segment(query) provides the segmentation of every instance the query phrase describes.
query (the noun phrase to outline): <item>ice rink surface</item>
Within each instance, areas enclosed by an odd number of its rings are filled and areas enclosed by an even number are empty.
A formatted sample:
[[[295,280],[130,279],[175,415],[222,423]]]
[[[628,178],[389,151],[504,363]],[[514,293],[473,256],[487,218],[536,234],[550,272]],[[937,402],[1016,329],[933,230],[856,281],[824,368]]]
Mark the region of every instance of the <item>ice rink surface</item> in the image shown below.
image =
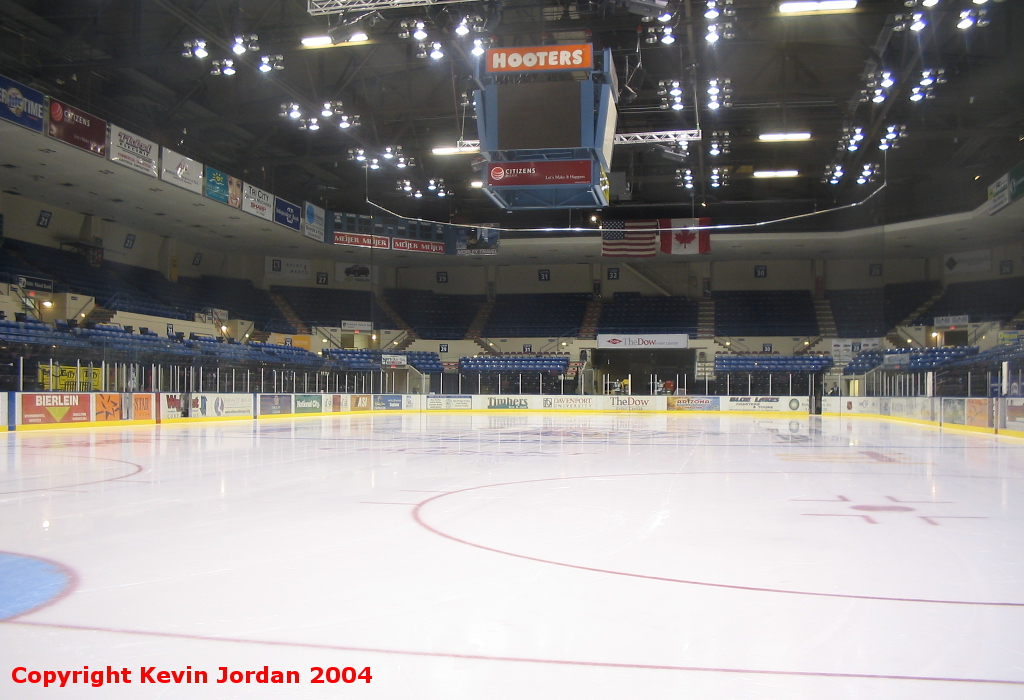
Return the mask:
[[[1024,441],[867,419],[773,419],[748,416],[498,414],[384,415],[8,434],[0,442],[0,652],[0,698],[386,698],[390,699],[661,698],[820,700],[1015,700],[1024,697]],[[12,671],[72,671],[129,668],[132,684],[55,688],[13,681]],[[298,671],[300,684],[217,683],[222,671],[263,670]],[[140,667],[163,671],[206,670],[208,684],[140,684]],[[312,684],[311,667],[371,669],[372,682]]]

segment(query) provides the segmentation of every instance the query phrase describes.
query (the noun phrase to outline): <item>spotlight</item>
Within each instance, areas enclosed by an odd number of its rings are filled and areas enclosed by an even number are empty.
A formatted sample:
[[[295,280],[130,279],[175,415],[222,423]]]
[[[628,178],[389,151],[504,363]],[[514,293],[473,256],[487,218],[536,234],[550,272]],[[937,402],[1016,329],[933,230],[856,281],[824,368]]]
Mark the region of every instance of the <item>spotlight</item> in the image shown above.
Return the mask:
[[[368,35],[364,31],[360,30],[356,30],[348,39],[349,42],[364,42],[369,40]]]
[[[675,37],[673,36],[671,27],[666,26],[663,31],[660,41],[667,45],[672,45],[675,41]]]
[[[378,158],[372,158],[369,162],[368,167],[371,169],[376,170],[380,168],[380,163]]]
[[[415,30],[412,34],[412,38],[416,39],[418,41],[422,41],[426,39],[428,35],[425,29],[425,23],[422,21],[417,21],[414,26],[415,26]]]
[[[480,39],[473,39],[473,47],[471,50],[471,54],[478,57],[483,55],[485,52],[483,45],[483,41]]]
[[[293,119],[299,119],[302,115],[299,104],[293,104],[281,106],[286,110],[287,116]]]
[[[432,45],[432,48],[429,55],[431,59],[435,60],[439,60],[444,58],[444,53],[442,49],[442,45],[438,42],[434,42]]]
[[[715,19],[719,17],[721,13],[718,8],[716,0],[708,0],[707,4],[707,8],[703,16],[708,19]]]
[[[417,190],[411,195],[415,198],[422,198],[423,196],[422,192],[419,190]]]
[[[465,36],[469,34],[471,30],[468,25],[468,17],[463,17],[460,23],[456,27],[454,31],[459,36]]]
[[[705,37],[706,42],[714,44],[721,38],[718,32],[718,26],[714,24],[710,24],[708,27],[708,32]]]
[[[922,31],[927,25],[927,23],[924,19],[923,13],[914,13],[912,16],[912,22],[909,27],[910,31],[918,32]]]

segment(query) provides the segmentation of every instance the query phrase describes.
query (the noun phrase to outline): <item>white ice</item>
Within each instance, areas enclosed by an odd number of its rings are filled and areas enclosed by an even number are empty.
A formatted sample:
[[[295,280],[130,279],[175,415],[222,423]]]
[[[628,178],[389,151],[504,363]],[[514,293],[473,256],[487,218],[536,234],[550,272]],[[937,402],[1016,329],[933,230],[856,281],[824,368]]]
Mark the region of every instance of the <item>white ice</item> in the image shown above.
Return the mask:
[[[769,419],[700,415],[508,415],[384,415],[9,434],[0,444],[0,550],[58,561],[78,575],[73,591],[46,607],[0,624],[0,698],[396,698],[457,700],[675,698],[806,700],[1004,700],[1024,698],[1024,441],[865,419]],[[11,669],[78,670],[132,668],[135,684],[59,688],[13,683]],[[299,685],[216,684],[220,667],[243,670],[298,670]],[[208,685],[138,685],[138,667],[207,670]],[[371,683],[311,685],[313,667],[371,668]]]

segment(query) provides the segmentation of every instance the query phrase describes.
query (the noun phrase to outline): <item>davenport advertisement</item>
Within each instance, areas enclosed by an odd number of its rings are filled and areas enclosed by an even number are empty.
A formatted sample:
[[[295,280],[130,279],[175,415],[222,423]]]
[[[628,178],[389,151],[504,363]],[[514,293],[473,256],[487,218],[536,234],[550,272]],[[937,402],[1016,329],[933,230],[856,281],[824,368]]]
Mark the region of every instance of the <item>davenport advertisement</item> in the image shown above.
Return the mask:
[[[603,408],[603,401],[604,397],[584,395],[577,395],[561,396],[545,396],[542,400],[542,408],[549,410],[599,410]]]
[[[472,401],[472,396],[466,395],[427,395],[424,400],[426,410],[470,410],[473,408]]]
[[[671,411],[720,411],[720,397],[716,396],[668,396],[667,399],[667,409]]]
[[[107,133],[107,121],[61,102],[51,97],[49,103],[48,135],[52,138],[59,140],[101,157],[106,157]]]
[[[43,394],[21,394],[21,425],[31,425],[88,422],[92,420],[91,394],[67,393],[47,393]]]

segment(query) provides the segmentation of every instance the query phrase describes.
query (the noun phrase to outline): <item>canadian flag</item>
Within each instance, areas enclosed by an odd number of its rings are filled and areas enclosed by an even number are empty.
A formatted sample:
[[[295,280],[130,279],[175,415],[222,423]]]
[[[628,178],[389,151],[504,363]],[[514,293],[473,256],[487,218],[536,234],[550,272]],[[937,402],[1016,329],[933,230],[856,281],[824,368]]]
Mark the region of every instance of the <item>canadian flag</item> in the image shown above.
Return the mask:
[[[661,228],[666,229],[660,232],[660,246],[661,252],[675,255],[687,255],[710,253],[710,230],[694,230],[698,227],[705,227],[710,225],[710,218],[696,218],[694,219],[679,219],[663,220]]]

